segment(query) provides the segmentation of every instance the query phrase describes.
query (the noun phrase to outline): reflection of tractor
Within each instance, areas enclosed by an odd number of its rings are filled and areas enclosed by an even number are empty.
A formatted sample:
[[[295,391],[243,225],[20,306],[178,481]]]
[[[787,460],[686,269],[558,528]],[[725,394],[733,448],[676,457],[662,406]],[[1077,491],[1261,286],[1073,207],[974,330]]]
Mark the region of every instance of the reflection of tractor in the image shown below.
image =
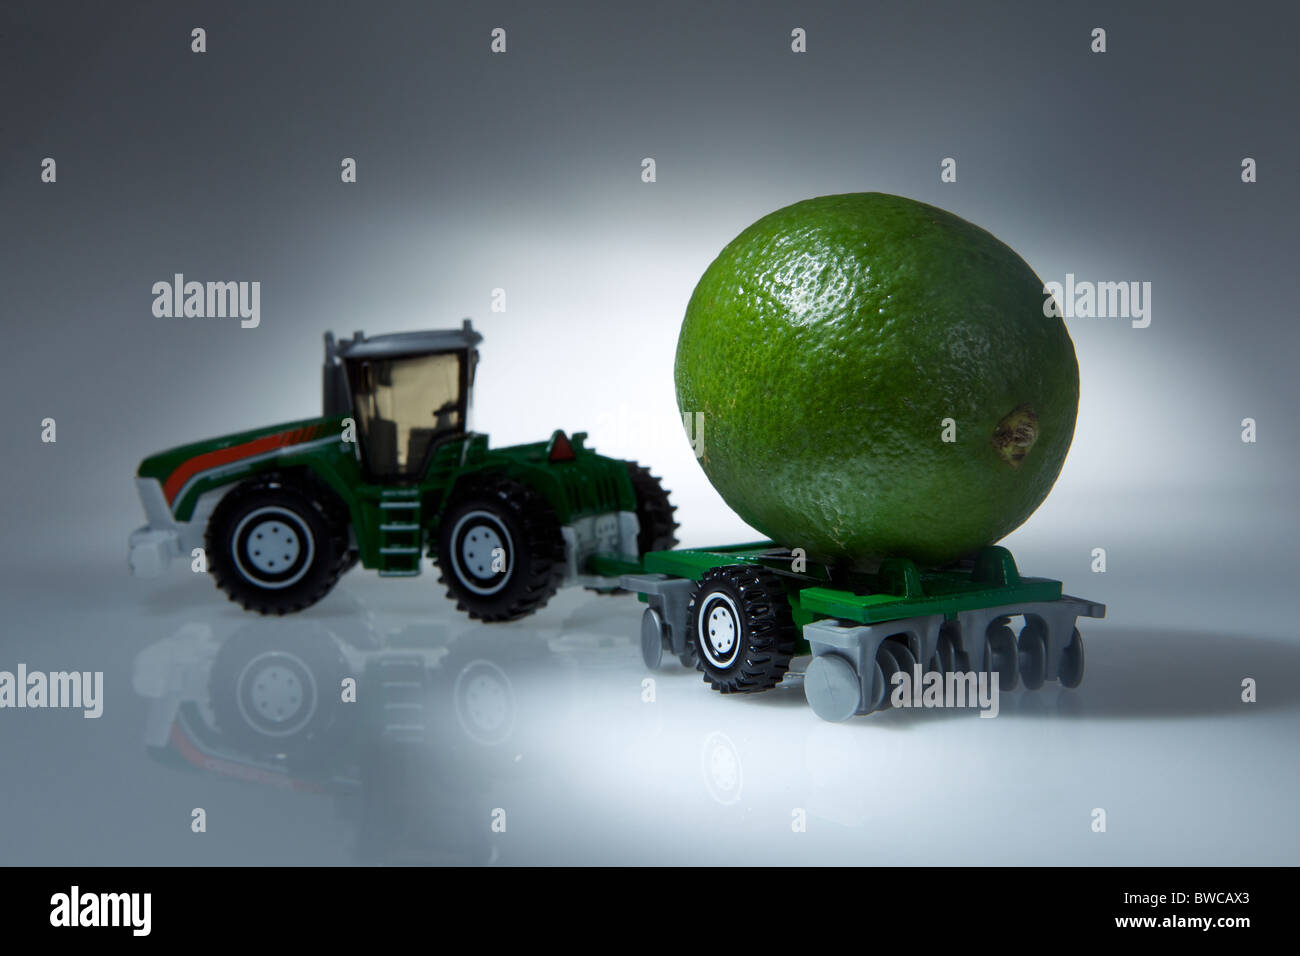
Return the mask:
[[[326,335],[323,415],[174,448],[144,459],[135,479],[149,523],[131,536],[130,564],[136,574],[150,576],[201,545],[218,586],[247,609],[278,614],[301,610],[325,596],[344,571],[358,562],[384,576],[417,576],[426,549],[437,562],[451,597],[472,617],[495,622],[525,616],[544,605],[561,584],[579,584],[604,591],[616,589],[620,574],[639,569],[640,555],[675,544],[673,508],[657,478],[636,463],[600,456],[584,446],[585,433],[556,432],[545,442],[491,449],[486,436],[468,431],[467,419],[480,339],[467,319],[462,329],[356,337],[339,343]]]
[[[283,621],[250,618],[232,634],[218,638],[211,625],[192,623],[137,656],[134,677],[136,692],[155,701],[146,741],[152,754],[169,763],[182,762],[265,782],[291,782],[298,789],[319,789],[315,784],[347,781],[356,776],[354,766],[382,742],[402,746],[407,754],[437,755],[460,769],[498,769],[547,739],[546,722],[560,718],[551,693],[565,677],[547,643],[526,632],[462,633],[451,637],[444,624],[407,624],[389,631],[354,613],[328,617],[304,616]]]
[[[530,631],[504,629],[486,633],[470,624],[453,633],[442,618],[402,621],[396,628],[346,597],[330,616],[304,615],[277,621],[250,615],[229,635],[222,615],[189,623],[137,654],[133,670],[134,690],[150,701],[145,737],[148,753],[162,763],[263,786],[334,797],[344,819],[356,828],[360,863],[485,863],[493,857],[489,787],[545,771],[550,761],[534,758],[567,736],[559,730],[571,720],[564,702],[579,699],[576,693],[556,693],[572,676],[564,661]]]

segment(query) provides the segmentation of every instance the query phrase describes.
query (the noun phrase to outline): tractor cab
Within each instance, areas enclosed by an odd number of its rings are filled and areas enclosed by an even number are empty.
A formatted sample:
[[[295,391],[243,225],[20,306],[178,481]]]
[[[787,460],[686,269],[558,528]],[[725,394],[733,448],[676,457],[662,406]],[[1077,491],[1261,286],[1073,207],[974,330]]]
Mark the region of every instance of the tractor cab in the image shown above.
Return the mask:
[[[326,333],[323,375],[323,403],[325,416],[351,416],[355,421],[362,464],[368,479],[378,482],[418,481],[433,450],[440,444],[466,435],[470,395],[478,354],[476,346],[482,339],[467,318],[461,329],[389,334],[367,338],[359,331],[350,339],[336,343],[331,333]]]

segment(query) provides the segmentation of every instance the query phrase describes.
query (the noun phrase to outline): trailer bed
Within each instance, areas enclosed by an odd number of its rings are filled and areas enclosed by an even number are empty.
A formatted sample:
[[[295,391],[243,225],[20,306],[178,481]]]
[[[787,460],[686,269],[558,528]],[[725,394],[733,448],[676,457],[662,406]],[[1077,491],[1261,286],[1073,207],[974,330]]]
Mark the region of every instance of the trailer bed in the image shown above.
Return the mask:
[[[1062,597],[1062,582],[1045,578],[1021,577],[1008,550],[996,547],[985,549],[976,560],[942,569],[923,569],[907,559],[885,559],[876,571],[848,575],[848,588],[835,586],[831,568],[809,561],[802,572],[792,570],[792,553],[767,541],[746,544],[649,552],[642,559],[645,572],[698,581],[707,569],[728,564],[755,564],[769,568],[786,577],[798,592],[798,602],[805,615],[869,624],[917,616],[942,614],[950,620],[963,611],[1008,604],[1053,601]]]
[[[765,690],[782,680],[792,654],[812,653],[803,688],[816,714],[834,721],[882,708],[893,673],[915,669],[996,673],[1003,689],[1036,688],[1050,680],[1072,688],[1082,679],[1083,647],[1075,622],[1078,617],[1104,617],[1104,605],[1064,594],[1059,580],[1021,576],[1008,549],[988,546],[968,560],[940,568],[923,568],[907,558],[887,558],[867,567],[851,568],[818,563],[768,541],[743,544],[649,552],[643,558],[641,572],[624,574],[619,582],[648,605],[642,619],[641,644],[644,663],[656,669],[666,652],[705,672],[706,680],[723,693]],[[1018,636],[1008,626],[1014,617],[1024,620]]]

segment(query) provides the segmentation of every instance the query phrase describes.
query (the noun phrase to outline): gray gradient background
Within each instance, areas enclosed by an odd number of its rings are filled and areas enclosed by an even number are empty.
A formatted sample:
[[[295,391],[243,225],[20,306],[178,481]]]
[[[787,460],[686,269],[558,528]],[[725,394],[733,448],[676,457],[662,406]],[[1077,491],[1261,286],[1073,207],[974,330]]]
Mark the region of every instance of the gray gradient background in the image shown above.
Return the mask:
[[[505,862],[1300,862],[1296,814],[1300,656],[1295,626],[1298,325],[1295,10],[1283,4],[1009,4],[923,3],[373,4],[85,4],[7,2],[0,11],[0,220],[6,464],[0,668],[105,670],[106,716],[0,711],[0,863],[350,862],[358,836],[324,801],[154,766],[140,744],[148,703],[131,688],[136,654],[194,626],[218,637],[248,624],[212,587],[180,570],[146,583],[126,574],[125,536],[142,521],[130,476],[144,454],[184,441],[317,413],[320,333],[450,326],[468,314],[486,334],[472,423],[500,444],[586,427],[600,451],[650,462],[674,491],[685,544],[752,537],[707,485],[674,421],[671,368],[678,322],[696,278],[728,239],[761,214],[809,195],[879,189],[938,204],[991,230],[1047,278],[1152,282],[1153,323],[1141,331],[1118,319],[1072,319],[1083,390],[1075,445],[1052,497],[1008,542],[1026,573],[1052,575],[1111,610],[1089,629],[1089,676],[1076,694],[1010,695],[999,720],[895,714],[823,726],[793,686],[755,700],[716,700],[692,674],[665,672],[656,706],[641,705],[636,602],[567,592],[536,618],[502,630],[548,650],[567,678],[507,660],[518,694],[557,716],[551,730],[518,747],[534,772],[504,781],[491,760],[452,769],[471,820],[502,804],[515,813],[492,858]],[[473,638],[433,581],[383,581],[357,570],[310,615],[340,631],[370,631],[375,613]],[[261,280],[262,327],[243,331],[235,320],[154,319],[150,286],[177,271],[194,280]],[[736,801],[719,800],[699,755],[719,733],[731,743],[745,783]],[[1260,704],[1236,702],[1242,676],[1260,680]],[[190,807],[209,809],[209,835],[189,833]],[[508,28],[509,53],[488,53],[489,29]],[[359,184],[339,184],[341,157],[358,159]],[[809,809],[809,833],[790,834],[790,808]],[[1088,831],[1093,806],[1111,813],[1108,834]],[[1109,53],[1089,53],[1090,29],[1108,29]],[[189,53],[189,30],[206,27],[209,53]],[[1091,548],[1108,549],[1109,573],[1089,573]],[[808,54],[789,53],[791,27],[808,30]],[[1259,161],[1259,183],[1240,183],[1241,157]],[[57,418],[58,444],[41,445],[39,421]],[[58,184],[38,181],[43,156],[58,160]],[[940,184],[939,161],[957,158],[958,183]],[[1259,421],[1258,444],[1239,441],[1244,416]],[[658,183],[639,181],[643,156],[658,160]],[[508,290],[508,313],[487,309],[496,286]]]

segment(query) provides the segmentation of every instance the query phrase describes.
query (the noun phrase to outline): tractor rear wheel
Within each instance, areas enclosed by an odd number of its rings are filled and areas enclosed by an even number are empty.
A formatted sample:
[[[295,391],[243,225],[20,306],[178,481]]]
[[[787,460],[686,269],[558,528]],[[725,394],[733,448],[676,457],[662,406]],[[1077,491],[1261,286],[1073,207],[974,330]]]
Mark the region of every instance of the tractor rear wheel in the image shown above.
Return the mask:
[[[796,630],[784,585],[776,574],[764,568],[745,565],[716,567],[705,572],[688,608],[688,641],[698,658],[697,665],[712,688],[722,693],[752,692],[769,689],[781,681],[788,670],[795,646]]]
[[[492,622],[509,621],[529,615],[545,605],[563,582],[565,566],[565,544],[556,512],[538,491],[516,480],[501,475],[477,481],[455,493],[440,522],[436,558],[448,594],[469,617]]]
[[[626,461],[625,464],[634,490],[638,523],[637,550],[639,556],[651,551],[672,549],[678,542],[674,532],[679,525],[674,519],[675,508],[662,484],[661,479],[651,473],[648,468],[633,461]],[[625,589],[617,587],[586,587],[597,594],[612,596],[627,593]]]
[[[639,554],[661,550],[671,550],[678,542],[675,532],[679,524],[674,520],[675,510],[660,479],[652,474],[648,468],[629,460],[626,465],[636,497],[636,513],[640,527],[637,544]]]
[[[245,481],[226,494],[215,509],[206,529],[205,547],[210,570],[219,589],[248,610],[279,615],[299,611],[322,599],[351,564],[346,520],[331,491],[310,478],[272,473]]]

